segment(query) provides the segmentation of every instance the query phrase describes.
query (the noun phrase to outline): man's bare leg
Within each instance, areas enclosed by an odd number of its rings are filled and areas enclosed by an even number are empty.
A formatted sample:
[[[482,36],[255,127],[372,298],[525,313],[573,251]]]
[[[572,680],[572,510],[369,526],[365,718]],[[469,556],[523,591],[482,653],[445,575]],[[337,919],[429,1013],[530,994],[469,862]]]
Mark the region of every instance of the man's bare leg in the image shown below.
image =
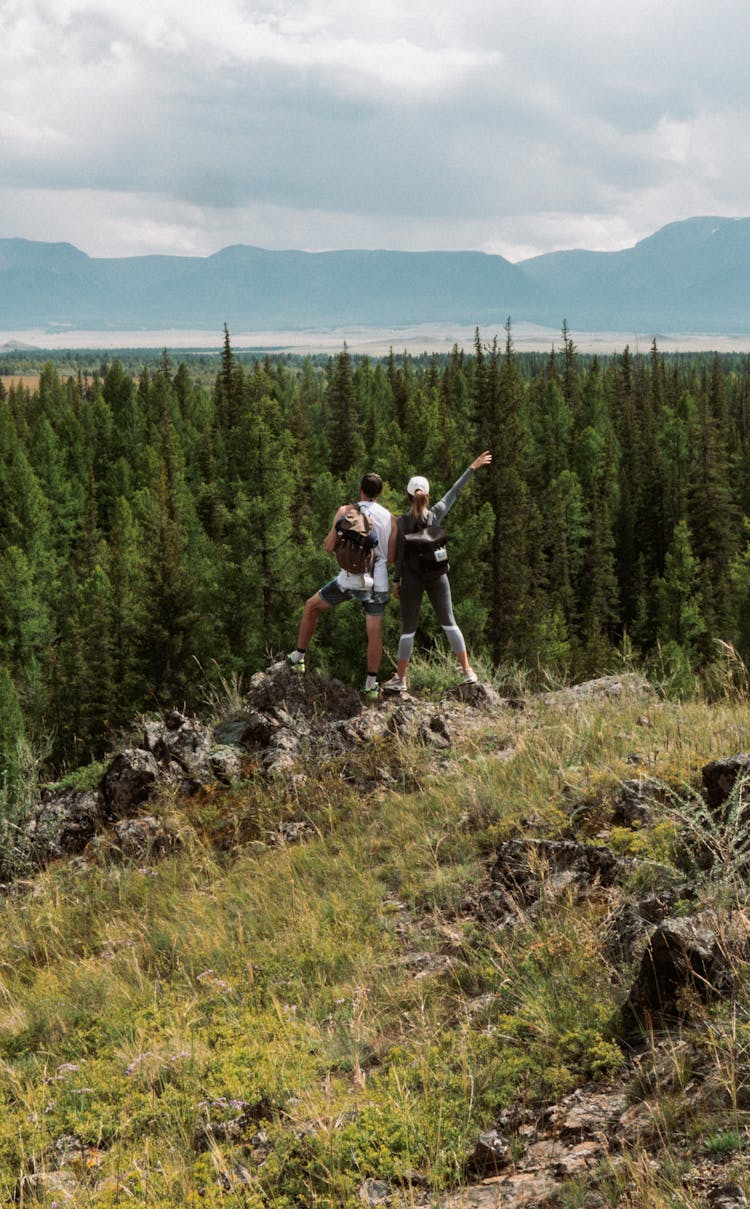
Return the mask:
[[[331,607],[318,592],[306,601],[298,632],[297,647],[299,651],[306,651],[309,644],[316,631],[321,614]]]
[[[383,639],[382,635],[383,625],[383,615],[366,614],[367,650],[367,670],[368,674],[376,675],[379,671],[383,650]]]

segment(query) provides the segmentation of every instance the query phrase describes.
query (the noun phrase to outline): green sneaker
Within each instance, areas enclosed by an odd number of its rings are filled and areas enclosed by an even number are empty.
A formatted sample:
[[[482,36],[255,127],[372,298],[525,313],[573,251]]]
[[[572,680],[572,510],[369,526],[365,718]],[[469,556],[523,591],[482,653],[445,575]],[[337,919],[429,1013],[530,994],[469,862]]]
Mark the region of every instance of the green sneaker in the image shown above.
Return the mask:
[[[295,672],[304,673],[305,669],[305,656],[300,657],[296,651],[286,655],[286,661],[290,668]]]
[[[378,701],[380,694],[380,688],[378,684],[372,688],[366,688],[362,690],[363,697],[366,703],[374,703]]]

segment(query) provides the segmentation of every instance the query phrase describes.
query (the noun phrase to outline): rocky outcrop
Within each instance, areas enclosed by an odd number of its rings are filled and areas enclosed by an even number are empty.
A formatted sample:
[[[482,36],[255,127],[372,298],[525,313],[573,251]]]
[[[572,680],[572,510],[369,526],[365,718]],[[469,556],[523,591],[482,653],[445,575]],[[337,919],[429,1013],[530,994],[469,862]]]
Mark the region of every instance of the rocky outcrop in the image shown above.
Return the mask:
[[[476,1209],[541,1209],[559,1205],[562,1186],[566,1180],[591,1178],[594,1188],[596,1168],[604,1161],[654,1130],[654,1105],[634,1099],[630,1085],[625,1083],[617,1087],[587,1084],[536,1115],[524,1108],[506,1110],[496,1128],[481,1134],[468,1161],[468,1175],[482,1178],[482,1183],[464,1189],[458,1194],[448,1194],[438,1202],[443,1209],[457,1209],[472,1206]]]
[[[438,755],[450,753],[455,735],[472,726],[475,719],[502,708],[502,701],[489,685],[464,685],[441,704],[385,697],[375,708],[366,708],[359,693],[339,681],[298,673],[283,661],[253,676],[241,710],[213,726],[175,710],[144,721],[139,737],[113,756],[98,786],[87,792],[57,788],[45,789],[19,833],[14,849],[7,852],[2,873],[6,881],[57,859],[78,854],[94,843],[88,852],[98,859],[145,861],[157,859],[174,850],[180,839],[151,814],[141,818],[144,809],[163,786],[187,796],[210,785],[235,785],[245,776],[301,778],[329,766],[332,759],[342,757],[341,776],[360,775],[347,757],[368,746],[414,741],[432,749]],[[309,830],[291,820],[269,838],[274,843],[298,842]],[[382,760],[367,773],[375,781],[393,779]],[[98,838],[106,827],[111,833],[104,839]]]
[[[569,891],[579,896],[590,893],[598,887],[610,887],[622,876],[627,865],[607,847],[568,840],[520,838],[501,842],[496,850],[484,884],[472,902],[464,904],[485,922],[507,923],[539,902],[549,902]]]
[[[742,1188],[737,1182],[728,1182],[720,1185],[710,1190],[707,1199],[709,1209],[747,1209],[748,1201]]]
[[[575,707],[594,701],[633,698],[648,702],[658,700],[658,693],[645,677],[635,673],[601,677],[570,687],[540,694],[539,699],[546,704],[554,706]]]
[[[652,822],[669,796],[666,786],[661,782],[649,777],[639,777],[623,781],[618,788],[612,800],[612,823],[622,826],[641,826]]]
[[[82,851],[108,817],[105,798],[101,790],[86,791],[45,789],[33,810],[19,839],[19,860],[33,869],[51,860],[73,855]]]
[[[101,782],[100,789],[104,801],[105,819],[110,820],[121,818],[147,801],[151,795],[160,777],[160,767],[156,758],[150,751],[136,748],[128,748],[116,754],[107,769]]]
[[[670,916],[680,903],[687,903],[694,900],[697,892],[693,884],[684,884],[675,888],[670,888],[637,901],[626,901],[617,906],[604,921],[603,954],[608,961],[620,967],[626,967],[641,955],[654,928]]]
[[[710,999],[731,994],[736,981],[738,961],[746,962],[750,946],[750,922],[742,912],[736,912],[721,919],[713,912],[705,912],[692,917],[664,919],[649,936],[637,974],[624,1008],[625,1014],[640,1022],[650,1023],[690,1017],[696,1003],[703,1003]]]
[[[741,753],[732,756],[714,760],[706,764],[702,769],[703,795],[710,809],[715,812],[721,810],[732,793],[738,780],[744,781],[750,779],[750,753]],[[745,793],[743,785],[743,801]]]
[[[467,1185],[460,1190],[417,1203],[448,1209],[558,1209],[569,1200],[571,1179],[575,1181],[575,1202],[590,1209],[605,1209],[613,1203],[604,1192],[603,1179],[609,1173],[626,1170],[636,1150],[645,1162],[655,1165],[664,1144],[663,1095],[681,1095],[681,1072],[689,1061],[691,1072],[690,1087],[682,1092],[703,1103],[714,1094],[711,1085],[712,1062],[702,1063],[690,1041],[670,1037],[661,1044],[657,1039],[626,1065],[619,1083],[608,1085],[590,1083],[578,1088],[557,1102],[535,1111],[521,1103],[507,1106],[490,1128],[480,1134],[466,1164]],[[704,1204],[710,1209],[746,1209],[747,1202],[741,1187],[709,1164],[702,1166],[693,1154],[693,1166],[685,1186],[702,1189],[703,1196],[689,1203]],[[637,1204],[635,1188],[626,1203]]]

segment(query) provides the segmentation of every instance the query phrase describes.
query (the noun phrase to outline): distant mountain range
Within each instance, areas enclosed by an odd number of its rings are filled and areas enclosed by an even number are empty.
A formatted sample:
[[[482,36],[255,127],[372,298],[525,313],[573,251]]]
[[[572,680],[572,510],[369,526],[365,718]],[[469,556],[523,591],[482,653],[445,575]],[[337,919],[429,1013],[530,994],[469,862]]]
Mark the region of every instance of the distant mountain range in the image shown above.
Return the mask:
[[[631,248],[609,253],[578,250],[549,253],[514,264],[500,256],[471,252],[338,251],[319,253],[272,251],[237,244],[208,257],[150,256],[93,259],[70,244],[0,238],[0,332],[42,327],[48,330],[123,330],[188,329],[239,332],[366,326],[389,327],[440,322],[482,325],[510,320],[558,327],[564,318],[574,331],[632,330],[644,333],[679,332],[750,333],[750,218],[698,217],[667,225]]]

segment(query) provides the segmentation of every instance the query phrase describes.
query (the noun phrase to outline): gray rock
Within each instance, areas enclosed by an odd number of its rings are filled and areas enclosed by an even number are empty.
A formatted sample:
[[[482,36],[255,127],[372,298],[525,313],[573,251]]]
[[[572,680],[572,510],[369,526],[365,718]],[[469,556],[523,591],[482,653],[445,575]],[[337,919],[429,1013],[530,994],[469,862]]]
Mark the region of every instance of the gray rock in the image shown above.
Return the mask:
[[[738,1183],[729,1182],[716,1186],[708,1192],[707,1202],[710,1209],[747,1209],[748,1201],[742,1188]]]
[[[359,1198],[362,1203],[368,1206],[388,1205],[392,1201],[393,1195],[393,1189],[386,1181],[369,1178],[363,1182],[358,1191]]]
[[[696,896],[695,886],[688,884],[647,897],[637,902],[625,902],[610,914],[604,921],[603,952],[607,960],[619,965],[627,965],[640,953],[654,927],[670,916],[679,901],[692,901]]]
[[[445,719],[440,715],[435,715],[427,721],[421,724],[417,732],[419,740],[423,743],[441,749],[447,749],[451,747],[451,734]]]
[[[144,725],[144,747],[155,755],[158,761],[165,763],[172,759],[186,767],[200,761],[208,742],[208,734],[206,728],[197,720],[186,716],[176,711],[169,711],[162,720],[151,720]]]
[[[478,682],[473,684],[462,683],[449,690],[445,695],[448,699],[459,700],[479,710],[490,712],[500,711],[504,704],[503,698],[492,686]]]
[[[248,717],[242,716],[223,720],[215,725],[213,731],[213,741],[217,744],[238,747],[242,745],[248,722]]]
[[[495,1174],[508,1164],[511,1154],[510,1141],[495,1129],[480,1134],[468,1164],[470,1173],[474,1176],[484,1177]]]
[[[210,749],[208,753],[208,766],[213,777],[222,784],[229,785],[236,783],[241,778],[242,764],[239,754],[233,748],[224,745]]]
[[[546,1111],[545,1120],[561,1137],[576,1140],[589,1139],[607,1135],[628,1108],[629,1102],[627,1094],[620,1090],[602,1089],[592,1083],[574,1092]]]
[[[113,850],[109,855],[117,855],[120,860],[136,864],[146,864],[152,861],[162,859],[179,847],[180,841],[176,833],[165,825],[163,821],[153,816],[139,816],[141,817],[120,820],[115,823],[112,835]]]
[[[40,801],[33,808],[20,845],[34,866],[41,866],[58,857],[78,854],[83,850],[101,825],[105,816],[105,805],[103,796],[98,790],[85,792],[44,790]]]
[[[160,772],[159,765],[154,755],[150,752],[140,749],[130,749],[122,750],[113,758],[102,779],[101,787],[107,819],[121,818],[130,814],[150,797],[158,781]]]
[[[620,786],[612,804],[613,820],[615,824],[630,826],[647,823],[651,820],[664,800],[665,788],[662,783],[651,778],[626,779]]]
[[[284,708],[291,716],[326,717],[331,720],[352,717],[362,711],[363,705],[359,695],[355,689],[336,680],[323,679],[310,672],[302,673],[294,670],[285,661],[274,664],[264,672],[260,672],[252,677],[246,699],[247,708],[264,715]]]
[[[300,756],[300,736],[284,729],[280,729],[275,735],[263,754],[261,762],[264,770],[268,774],[285,772],[293,770]]]
[[[625,1012],[641,1020],[690,1017],[690,995],[704,1002],[711,996],[726,995],[731,991],[735,980],[732,957],[747,949],[747,922],[738,915],[721,927],[710,913],[688,918],[667,919],[657,926],[649,938],[639,969],[625,1005]]]
[[[545,884],[565,874],[564,884],[576,883],[579,887],[588,887],[595,883],[610,887],[622,873],[622,862],[610,849],[568,840],[514,839],[502,843],[498,846],[494,863],[490,871],[492,887],[509,892],[515,902],[526,905],[536,900],[544,891]]]
[[[298,844],[303,842],[316,834],[314,826],[306,820],[288,820],[280,822],[274,830],[268,833],[269,842],[276,846],[282,846]]]
[[[712,761],[703,766],[702,771],[703,792],[707,803],[712,810],[717,810],[723,806],[735,786],[737,779],[750,777],[750,753],[741,753],[732,756]]]
[[[600,677],[565,689],[542,693],[539,699],[550,705],[557,706],[577,705],[596,700],[616,700],[625,697],[634,697],[655,700],[658,696],[657,692],[645,678],[635,672],[626,674]]]

